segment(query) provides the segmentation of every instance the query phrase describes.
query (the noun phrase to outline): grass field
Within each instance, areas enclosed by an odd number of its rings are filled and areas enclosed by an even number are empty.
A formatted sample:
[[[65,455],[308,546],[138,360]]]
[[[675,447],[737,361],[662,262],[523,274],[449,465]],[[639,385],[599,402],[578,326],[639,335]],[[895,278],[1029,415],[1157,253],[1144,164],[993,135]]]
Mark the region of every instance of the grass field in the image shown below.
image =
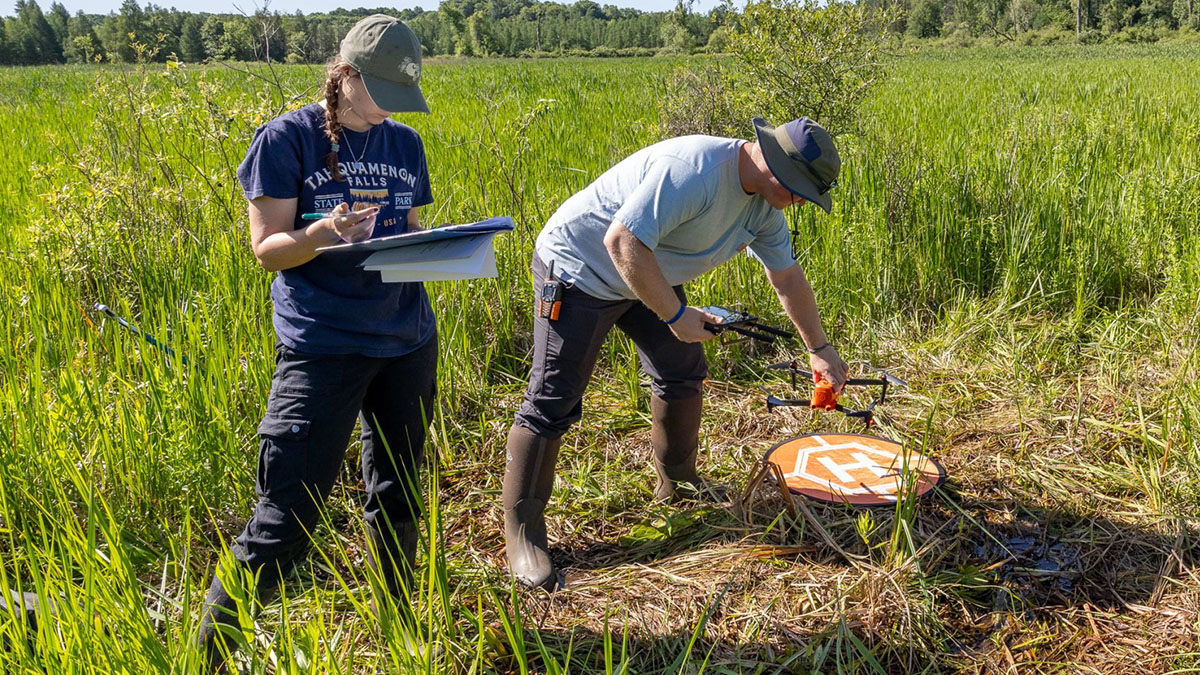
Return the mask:
[[[441,334],[440,397],[428,470],[429,520],[418,609],[439,648],[409,659],[364,616],[368,592],[355,462],[351,460],[316,538],[316,552],[286,585],[286,599],[257,613],[238,667],[252,673],[1192,672],[1199,670],[1200,362],[1200,116],[1200,49],[1107,47],[935,52],[902,59],[863,112],[863,134],[840,140],[845,167],[830,218],[805,208],[790,215],[831,337],[846,358],[888,366],[913,387],[888,403],[892,434],[939,458],[952,478],[930,499],[874,512],[814,505],[795,519],[767,494],[746,518],[724,507],[678,509],[653,505],[647,396],[631,343],[610,339],[578,425],[567,440],[548,517],[555,557],[568,570],[568,589],[548,598],[515,592],[504,575],[499,496],[504,437],[528,374],[531,292],[527,269],[535,234],[560,202],[626,154],[657,139],[658,97],[675,60],[447,62],[430,64],[423,83],[433,114],[409,118],[426,141],[435,194],[426,224],[512,214],[519,228],[498,240],[499,279],[430,285]],[[270,275],[254,264],[234,172],[256,125],[312,99],[322,73],[313,69],[145,68],[0,71],[0,150],[9,177],[0,186],[0,593],[31,590],[57,607],[35,630],[0,616],[3,672],[194,672],[197,655],[189,646],[206,582],[252,508],[258,426],[272,374]],[[855,429],[847,420],[763,408],[761,366],[796,351],[713,345],[702,438],[704,462],[718,478],[740,488],[752,460],[787,436],[820,429]],[[689,286],[693,300],[742,305],[780,324],[783,313],[755,262],[743,258]],[[204,368],[185,366],[86,308],[103,302]]]

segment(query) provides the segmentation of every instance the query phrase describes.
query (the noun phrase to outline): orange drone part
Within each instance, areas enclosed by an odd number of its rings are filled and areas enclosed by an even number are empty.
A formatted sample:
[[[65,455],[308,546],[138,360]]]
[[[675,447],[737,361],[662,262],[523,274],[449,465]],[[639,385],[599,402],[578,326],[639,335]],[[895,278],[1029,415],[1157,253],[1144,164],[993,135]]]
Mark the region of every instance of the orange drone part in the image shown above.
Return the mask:
[[[810,407],[814,409],[820,409],[828,411],[833,411],[837,409],[838,392],[834,389],[832,385],[828,380],[820,379],[815,385],[813,394],[811,398]]]

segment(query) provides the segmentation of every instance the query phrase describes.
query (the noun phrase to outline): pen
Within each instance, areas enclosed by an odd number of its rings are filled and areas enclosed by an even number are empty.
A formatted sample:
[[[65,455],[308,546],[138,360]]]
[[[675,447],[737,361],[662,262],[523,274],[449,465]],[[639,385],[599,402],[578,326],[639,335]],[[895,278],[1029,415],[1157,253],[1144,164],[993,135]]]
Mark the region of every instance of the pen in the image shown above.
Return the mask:
[[[309,221],[317,221],[332,216],[348,216],[366,212],[373,208],[377,209],[377,207],[371,207],[358,211],[348,211],[343,213],[325,212],[321,212],[305,213],[300,216],[302,220]]]

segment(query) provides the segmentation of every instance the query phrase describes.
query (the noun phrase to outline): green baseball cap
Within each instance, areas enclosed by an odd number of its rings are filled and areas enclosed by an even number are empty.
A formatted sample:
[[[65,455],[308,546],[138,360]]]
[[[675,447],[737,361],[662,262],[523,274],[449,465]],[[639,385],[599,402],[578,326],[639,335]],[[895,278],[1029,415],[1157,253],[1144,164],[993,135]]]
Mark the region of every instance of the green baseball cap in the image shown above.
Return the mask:
[[[408,26],[398,19],[384,14],[373,14],[361,20],[352,27],[341,42],[340,54],[345,61],[359,72],[370,97],[380,109],[390,112],[430,112],[419,87],[422,59],[422,48],[416,36]]]
[[[831,211],[832,201],[829,191],[836,186],[841,164],[833,139],[825,129],[807,117],[798,118],[778,127],[771,127],[763,118],[757,117],[752,120],[760,147],[767,165],[777,180],[791,192],[819,206],[827,213]]]

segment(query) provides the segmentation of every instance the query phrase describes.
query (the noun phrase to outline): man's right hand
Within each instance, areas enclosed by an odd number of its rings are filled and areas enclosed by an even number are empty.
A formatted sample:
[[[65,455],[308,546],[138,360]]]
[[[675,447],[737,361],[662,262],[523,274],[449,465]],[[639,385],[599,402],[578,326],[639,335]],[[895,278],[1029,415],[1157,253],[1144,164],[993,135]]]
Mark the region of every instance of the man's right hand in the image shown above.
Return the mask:
[[[683,315],[676,321],[670,325],[671,330],[680,341],[687,343],[693,343],[707,341],[717,336],[717,334],[705,328],[705,323],[714,324],[719,324],[722,320],[718,317],[694,307],[689,306],[684,311]]]
[[[847,378],[849,368],[847,363],[842,359],[836,350],[831,345],[822,349],[815,354],[809,354],[810,366],[814,373],[829,381],[833,386],[834,390],[840,392],[844,386]]]

